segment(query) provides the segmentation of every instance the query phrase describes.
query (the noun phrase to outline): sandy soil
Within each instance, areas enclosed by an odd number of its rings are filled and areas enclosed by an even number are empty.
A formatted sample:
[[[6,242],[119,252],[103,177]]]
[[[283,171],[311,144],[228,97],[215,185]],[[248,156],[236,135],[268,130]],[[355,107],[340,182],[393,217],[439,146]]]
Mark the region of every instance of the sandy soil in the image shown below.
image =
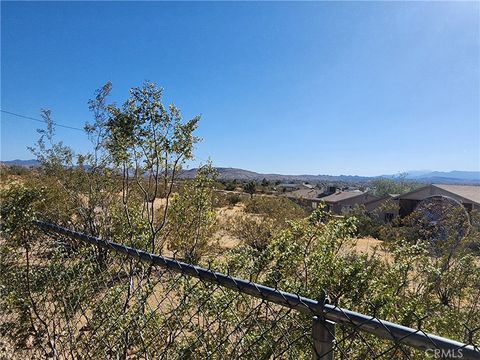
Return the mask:
[[[383,245],[383,241],[376,239],[372,237],[365,237],[363,238],[358,238],[356,242],[355,250],[361,254],[375,255],[379,258],[388,261],[392,259],[392,255],[386,251]]]
[[[218,245],[222,248],[226,249],[230,249],[240,244],[241,240],[230,234],[228,232],[226,229],[228,220],[237,216],[244,214],[244,209],[245,207],[243,203],[239,203],[234,206],[228,207],[223,207],[217,210],[217,218],[219,226],[219,229],[216,234],[216,239],[218,239]]]

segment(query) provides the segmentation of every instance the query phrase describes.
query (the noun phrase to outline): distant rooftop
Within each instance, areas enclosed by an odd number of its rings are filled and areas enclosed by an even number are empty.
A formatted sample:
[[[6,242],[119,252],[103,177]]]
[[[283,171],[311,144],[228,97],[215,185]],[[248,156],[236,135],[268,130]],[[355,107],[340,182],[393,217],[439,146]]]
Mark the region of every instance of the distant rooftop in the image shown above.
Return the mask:
[[[480,205],[480,186],[476,185],[458,185],[436,184],[431,184],[397,196],[394,198],[401,199],[407,196],[410,196],[431,187],[437,188],[450,193],[457,196]]]
[[[466,185],[453,185],[435,184],[431,184],[434,186],[462,197],[466,199],[474,202],[480,204],[480,186]]]
[[[287,194],[288,197],[292,197],[304,199],[318,199],[319,195],[320,195],[324,192],[322,191],[323,190],[306,188],[307,189],[301,189],[293,191]]]
[[[354,190],[356,191],[340,191],[322,198],[320,199],[324,201],[333,203],[336,202],[355,197],[365,194],[366,193],[359,190]]]
[[[297,188],[303,186],[299,184],[291,184],[287,183],[283,183],[276,186],[279,186],[277,187],[292,188]]]

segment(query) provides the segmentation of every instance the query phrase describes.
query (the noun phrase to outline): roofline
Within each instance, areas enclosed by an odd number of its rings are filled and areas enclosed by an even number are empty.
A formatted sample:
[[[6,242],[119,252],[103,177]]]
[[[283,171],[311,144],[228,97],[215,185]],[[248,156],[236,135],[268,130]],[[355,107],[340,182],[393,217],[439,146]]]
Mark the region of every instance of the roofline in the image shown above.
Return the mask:
[[[325,198],[319,198],[319,200],[322,200],[326,203],[337,203],[344,200],[350,199],[363,195],[368,194],[365,192],[361,192],[363,193],[357,194],[357,195],[346,198],[340,200],[332,201],[327,201],[323,200]],[[326,197],[330,196],[332,195],[329,195]],[[372,194],[371,196],[373,196]]]
[[[435,187],[450,194],[460,198],[468,202],[474,203],[475,204],[480,205],[480,203],[476,201],[469,199],[465,198],[465,197],[445,189],[438,186],[443,184],[430,184],[403,194],[397,195],[399,196],[394,197],[394,199],[399,199],[403,196],[412,194],[430,187]]]
[[[475,204],[480,205],[480,202],[478,202],[474,200],[466,198],[465,197],[440,187],[437,185],[443,185],[441,184],[431,184],[431,186],[434,186],[453,195],[463,199],[467,201]],[[460,186],[462,186],[461,184]]]
[[[432,186],[432,184],[429,184],[416,189],[410,191],[402,194],[397,195],[394,199],[398,199],[403,196],[412,194],[417,192],[423,190]]]

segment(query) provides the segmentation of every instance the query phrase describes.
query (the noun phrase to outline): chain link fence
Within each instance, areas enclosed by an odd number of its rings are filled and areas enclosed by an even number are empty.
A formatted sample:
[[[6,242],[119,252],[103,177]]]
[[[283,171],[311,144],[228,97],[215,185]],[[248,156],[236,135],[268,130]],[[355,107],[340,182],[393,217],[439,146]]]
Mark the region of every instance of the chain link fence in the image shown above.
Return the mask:
[[[413,329],[376,318],[376,314],[364,315],[329,304],[325,295],[320,293],[318,299],[307,298],[182,262],[83,234],[46,222],[35,222],[47,235],[41,246],[27,248],[23,277],[28,295],[24,316],[29,317],[35,336],[18,358],[50,358],[195,359],[251,359],[404,359],[447,358],[480,359],[480,350],[477,345],[479,330],[465,327],[465,338],[460,342],[425,333],[422,328],[422,319],[418,319],[418,329]],[[9,326],[22,315],[7,313],[0,322],[2,337],[14,339],[16,335],[9,333]]]

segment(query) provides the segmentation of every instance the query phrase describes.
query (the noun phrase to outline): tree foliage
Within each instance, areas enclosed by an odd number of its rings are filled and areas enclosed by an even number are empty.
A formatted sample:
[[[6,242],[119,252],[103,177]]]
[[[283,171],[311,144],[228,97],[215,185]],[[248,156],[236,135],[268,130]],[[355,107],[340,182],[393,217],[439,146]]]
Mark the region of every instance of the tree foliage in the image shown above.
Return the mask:
[[[416,182],[406,180],[406,174],[401,174],[398,178],[392,179],[384,178],[380,178],[373,180],[369,182],[369,186],[372,190],[371,191],[372,194],[379,197],[384,197],[390,194],[402,194],[416,189],[422,186],[422,185]]]

